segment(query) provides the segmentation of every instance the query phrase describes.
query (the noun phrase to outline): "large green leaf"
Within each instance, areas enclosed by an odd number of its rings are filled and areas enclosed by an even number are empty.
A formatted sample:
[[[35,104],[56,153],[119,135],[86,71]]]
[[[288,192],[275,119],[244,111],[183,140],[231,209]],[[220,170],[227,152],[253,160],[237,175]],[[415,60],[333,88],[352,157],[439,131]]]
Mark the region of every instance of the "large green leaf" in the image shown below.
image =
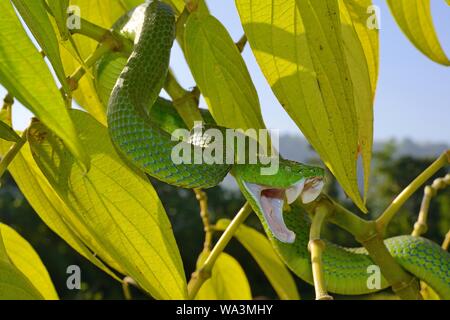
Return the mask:
[[[339,0],[342,25],[342,33],[347,60],[350,71],[352,82],[355,90],[353,90],[358,121],[358,132],[360,151],[363,159],[364,175],[364,195],[366,199],[368,193],[371,163],[373,140],[373,112],[375,93],[377,85],[379,65],[379,34],[378,29],[373,26],[370,29],[367,24],[367,8],[372,5],[372,0]]]
[[[61,60],[58,41],[47,13],[44,0],[36,0],[32,1],[22,0],[11,0],[32,33],[45,54],[51,63],[58,78],[64,89],[68,92],[69,88],[63,66]]]
[[[10,172],[22,193],[33,208],[47,226],[67,242],[69,245],[95,265],[109,274],[115,279],[120,280],[101,260],[105,261],[117,270],[123,272],[120,267],[95,240],[83,224],[76,219],[77,215],[69,209],[52,188],[32,157],[28,142],[26,143],[7,168]],[[0,154],[3,156],[9,149],[12,144],[5,141],[0,141]]]
[[[239,241],[249,252],[261,268],[280,298],[286,300],[296,300],[300,299],[294,279],[284,264],[273,249],[268,239],[262,234],[252,228],[242,225],[241,225],[235,234],[235,236]],[[223,219],[216,222],[216,228],[223,231],[227,228],[231,220]]]
[[[224,127],[247,129],[251,128],[258,129],[265,128],[260,109],[259,99],[245,64],[233,41],[227,31],[219,21],[210,15],[196,12],[191,14],[187,22],[185,32],[185,49],[186,57],[195,80],[201,91],[216,122]]]
[[[281,104],[296,123],[338,180],[346,192],[361,209],[366,211],[358,189],[356,168],[358,151],[359,136],[358,114],[355,106],[352,74],[347,59],[342,30],[346,26],[341,23],[337,0],[316,1],[302,0],[295,1],[287,0],[235,0],[244,29],[255,56],[265,76]]]
[[[74,155],[83,162],[85,166],[89,167],[89,160],[80,143],[74,126],[68,114],[64,101],[44,60],[32,43],[22,26],[9,0],[0,0],[0,8],[2,19],[0,26],[0,82],[7,90],[63,140]]]
[[[394,17],[400,27],[409,40],[413,43],[415,47],[432,60],[443,65],[450,66],[450,61],[443,50],[441,46],[433,24],[430,5],[430,0],[386,0]]]
[[[46,269],[38,255],[34,250],[31,245],[14,230],[8,226],[0,223],[0,242],[3,241],[3,246],[4,252],[8,257],[10,262],[29,281],[44,299],[54,300],[58,299],[58,296],[48,273]],[[0,299],[3,298],[0,292]],[[2,272],[0,268],[0,275]],[[0,282],[0,288],[2,285]],[[0,247],[2,247],[1,242]]]
[[[218,258],[213,267],[210,280],[209,278],[200,289],[195,299],[200,300],[248,300],[252,299],[250,287],[244,271],[238,262],[231,256],[223,252]],[[202,253],[199,258],[198,263],[199,267],[207,257],[207,254]]]
[[[91,170],[85,174],[59,140],[41,124],[35,123],[31,128],[28,136],[33,156],[52,187],[97,242],[114,260],[124,270],[125,274],[131,277],[144,289],[157,299],[181,299],[186,297],[186,282],[180,255],[173,234],[171,226],[163,207],[155,191],[144,174],[129,167],[116,152],[110,140],[108,130],[85,112],[73,110],[70,113],[73,121],[80,129],[80,138],[91,158]]]

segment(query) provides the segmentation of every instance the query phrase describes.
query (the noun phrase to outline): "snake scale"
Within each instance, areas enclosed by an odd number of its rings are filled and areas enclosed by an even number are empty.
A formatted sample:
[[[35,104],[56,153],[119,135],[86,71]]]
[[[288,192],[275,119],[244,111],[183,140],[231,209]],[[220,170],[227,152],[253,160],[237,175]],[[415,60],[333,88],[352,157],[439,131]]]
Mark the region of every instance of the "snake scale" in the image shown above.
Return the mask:
[[[146,173],[166,183],[185,188],[206,188],[216,186],[231,171],[244,195],[261,221],[276,251],[293,272],[303,279],[311,283],[312,277],[310,255],[307,248],[310,219],[294,206],[291,212],[283,214],[284,202],[293,203],[299,198],[305,203],[315,200],[323,187],[324,169],[281,159],[278,172],[273,176],[259,175],[261,164],[175,164],[171,157],[171,151],[178,143],[185,143],[194,153],[204,151],[209,146],[191,138],[184,141],[172,141],[170,131],[184,125],[170,101],[159,98],[168,70],[171,49],[175,38],[175,16],[170,6],[155,0],[139,7],[135,12],[140,12],[140,22],[136,24],[134,49],[128,60],[110,55],[100,61],[97,71],[97,89],[108,103],[107,114],[108,127],[112,141],[123,156]],[[399,236],[384,241],[390,252],[404,269],[429,284],[443,299],[450,299],[450,255],[432,242],[419,237]],[[364,249],[349,249],[328,242],[323,259],[327,287],[331,292],[354,295],[374,292],[367,285],[367,267],[374,264]],[[383,278],[381,289],[390,286]],[[210,116],[205,112],[206,117],[214,124]],[[132,22],[134,15],[126,17]]]

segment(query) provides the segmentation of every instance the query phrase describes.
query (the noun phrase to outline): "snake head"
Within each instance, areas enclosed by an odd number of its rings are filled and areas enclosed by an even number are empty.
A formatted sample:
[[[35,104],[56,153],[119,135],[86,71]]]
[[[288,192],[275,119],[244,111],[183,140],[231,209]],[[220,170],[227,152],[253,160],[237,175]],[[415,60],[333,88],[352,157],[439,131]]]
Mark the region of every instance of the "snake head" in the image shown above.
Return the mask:
[[[257,173],[258,165],[237,165],[234,171],[235,177],[244,195],[260,218],[266,223],[268,228],[276,239],[285,243],[293,243],[295,240],[295,233],[286,226],[283,216],[283,208],[286,201],[289,205],[300,198],[303,203],[309,203],[315,200],[320,194],[324,185],[324,172],[323,168],[308,166],[297,162],[280,159],[280,166],[278,171],[275,175],[269,176],[264,176]]]

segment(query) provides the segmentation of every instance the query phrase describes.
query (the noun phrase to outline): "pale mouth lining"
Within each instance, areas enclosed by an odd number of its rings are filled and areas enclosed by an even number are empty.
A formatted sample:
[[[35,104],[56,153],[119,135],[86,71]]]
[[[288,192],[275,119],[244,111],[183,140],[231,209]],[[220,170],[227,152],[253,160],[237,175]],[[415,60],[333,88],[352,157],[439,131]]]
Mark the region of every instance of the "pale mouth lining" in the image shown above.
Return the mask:
[[[324,185],[323,179],[319,177],[314,177],[316,178],[303,179],[286,189],[281,189],[250,183],[244,181],[245,186],[257,203],[261,210],[268,225],[268,226],[275,238],[282,242],[289,243],[293,243],[295,240],[295,233],[286,227],[283,217],[283,208],[285,199],[290,204],[300,197],[303,203],[309,203],[315,200],[320,194]]]

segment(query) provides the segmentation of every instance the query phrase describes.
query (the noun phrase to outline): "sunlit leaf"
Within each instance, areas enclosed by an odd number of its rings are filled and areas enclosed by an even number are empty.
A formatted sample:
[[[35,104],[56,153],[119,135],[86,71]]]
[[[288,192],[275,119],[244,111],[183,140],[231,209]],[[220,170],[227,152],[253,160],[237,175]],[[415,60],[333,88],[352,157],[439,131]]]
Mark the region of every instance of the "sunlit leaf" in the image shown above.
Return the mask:
[[[9,256],[4,242],[2,233],[3,225],[0,224],[0,300],[41,300],[45,298],[42,295],[31,282],[14,264]]]
[[[238,262],[231,256],[223,252],[218,258],[212,270],[211,278],[205,282],[199,291],[196,297],[197,300],[250,300],[252,297],[250,287],[244,271]],[[198,263],[198,267],[202,264],[207,257],[207,254],[202,253],[199,258]]]
[[[185,33],[185,47],[186,57],[196,82],[200,89],[216,122],[220,125],[232,128],[250,129],[248,128],[259,129],[265,127],[263,121],[257,94],[245,64],[233,41],[227,31],[219,21],[212,16],[202,13],[192,13],[187,21]]]
[[[85,112],[72,110],[70,114],[74,122],[80,129],[80,139],[86,145],[86,149],[91,158],[91,170],[85,174],[58,139],[41,124],[35,123],[30,129],[28,137],[34,158],[52,187],[85,227],[89,230],[90,234],[115,261],[119,266],[145,290],[158,299],[182,299],[186,297],[186,281],[180,256],[167,215],[155,191],[144,174],[129,167],[116,152],[110,140],[107,128],[100,124]]]
[[[117,280],[119,279],[98,257],[120,272],[120,267],[92,237],[84,225],[76,219],[76,214],[69,209],[52,188],[32,157],[28,143],[26,143],[15,157],[8,167],[8,169],[25,198],[46,225],[63,239],[73,248],[83,256]],[[0,154],[3,155],[9,150],[11,143],[4,141],[0,141]]]
[[[372,4],[372,0],[339,0],[342,25],[342,32],[345,50],[352,81],[355,90],[353,90],[358,121],[359,143],[360,151],[363,159],[364,177],[364,195],[366,199],[368,193],[373,142],[373,110],[375,94],[377,85],[379,65],[379,36],[376,21],[371,21],[368,17],[368,9]]]
[[[284,264],[275,252],[268,239],[262,234],[252,228],[242,225],[241,225],[235,234],[235,236],[239,241],[249,252],[261,268],[280,298],[286,300],[296,300],[300,299],[294,279]],[[216,222],[216,228],[219,230],[225,230],[230,223],[230,220],[223,219]]]
[[[60,82],[64,89],[68,92],[69,89],[61,59],[58,41],[47,13],[44,1],[42,0],[33,1],[21,0],[11,0],[32,33],[45,54],[51,63]]]
[[[44,60],[32,43],[22,26],[9,0],[0,0],[0,9],[2,17],[0,28],[0,83],[17,99],[62,139],[74,155],[84,163],[85,167],[89,167],[89,159],[86,155],[79,141],[77,133],[68,113],[64,101]]]
[[[287,0],[236,0],[237,6],[243,27],[256,58],[265,76],[281,104],[296,123],[338,180],[346,192],[362,210],[366,210],[358,189],[356,168],[358,149],[358,119],[354,100],[353,85],[342,36],[342,27],[337,0],[316,1],[302,0],[295,1]]]
[[[20,141],[21,138],[17,134],[11,127],[2,121],[0,121],[0,139],[7,140],[7,141],[16,142]]]
[[[39,256],[27,241],[18,234],[15,230],[4,224],[0,224],[0,237],[2,238],[5,251],[12,265],[18,269],[28,280],[41,295],[44,299],[53,300],[58,299],[58,296],[48,273]],[[2,272],[0,268],[0,275]]]
[[[415,47],[432,60],[443,65],[450,66],[450,61],[443,50],[440,43],[433,24],[430,5],[430,0],[386,0],[394,17],[400,27],[409,40],[413,43]]]

